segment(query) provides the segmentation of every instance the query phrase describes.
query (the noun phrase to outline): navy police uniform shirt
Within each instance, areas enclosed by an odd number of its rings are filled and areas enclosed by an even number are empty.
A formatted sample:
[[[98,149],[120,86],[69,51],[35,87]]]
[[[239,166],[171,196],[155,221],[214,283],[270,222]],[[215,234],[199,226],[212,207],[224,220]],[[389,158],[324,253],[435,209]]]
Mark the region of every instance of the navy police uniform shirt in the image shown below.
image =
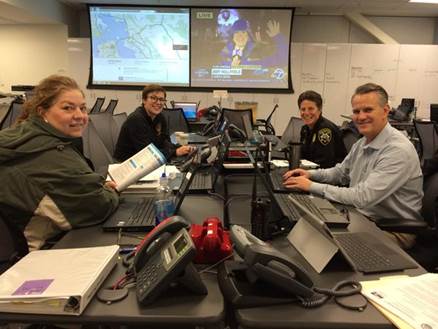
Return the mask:
[[[332,167],[337,163],[342,162],[347,153],[346,149],[342,140],[341,130],[332,122],[321,115],[312,130],[306,125],[304,125],[301,130],[301,135],[300,139],[302,144],[301,158],[314,162],[320,165],[321,168],[328,168]]]

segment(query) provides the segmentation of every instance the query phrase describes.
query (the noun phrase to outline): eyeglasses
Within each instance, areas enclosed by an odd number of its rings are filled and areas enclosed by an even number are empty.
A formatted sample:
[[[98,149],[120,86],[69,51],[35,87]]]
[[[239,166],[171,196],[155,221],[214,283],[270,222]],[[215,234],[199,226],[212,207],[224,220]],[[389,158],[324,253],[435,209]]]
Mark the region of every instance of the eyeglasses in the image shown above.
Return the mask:
[[[154,102],[158,102],[165,103],[167,100],[165,98],[161,98],[154,96],[149,96],[149,100],[150,99]]]

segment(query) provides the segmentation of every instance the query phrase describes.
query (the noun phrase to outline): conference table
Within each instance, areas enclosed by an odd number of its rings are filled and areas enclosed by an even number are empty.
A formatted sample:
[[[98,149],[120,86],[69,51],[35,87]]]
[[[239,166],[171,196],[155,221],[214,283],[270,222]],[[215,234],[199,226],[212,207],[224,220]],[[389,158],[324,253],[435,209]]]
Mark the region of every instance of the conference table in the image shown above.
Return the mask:
[[[208,294],[204,296],[197,296],[181,290],[170,290],[149,306],[139,306],[133,288],[124,300],[108,305],[94,298],[81,316],[68,316],[0,313],[0,322],[41,323],[57,324],[62,323],[86,324],[91,326],[104,324],[114,326],[140,326],[150,328],[239,328],[395,328],[376,308],[369,304],[363,312],[348,310],[340,307],[332,301],[318,308],[306,309],[294,303],[289,304],[240,309],[235,308],[231,302],[224,300],[215,273],[205,272],[200,275],[208,290]],[[229,172],[221,179],[214,193],[199,195],[188,195],[184,201],[179,214],[194,223],[201,224],[206,217],[215,216],[224,221],[250,228],[251,205],[254,177],[253,173]],[[321,274],[316,273],[301,255],[297,252],[283,235],[277,237],[272,241],[272,245],[289,256],[306,270],[317,287],[332,288],[339,280],[375,280],[382,275],[365,275],[352,271],[348,265],[335,257]],[[56,248],[86,247],[117,244],[123,247],[138,244],[143,234],[122,234],[103,232],[99,225],[70,231],[56,244]],[[366,231],[389,244],[394,243],[371,222],[354,209],[350,209],[350,220],[349,231]],[[103,284],[109,286],[124,273],[125,269],[120,261]],[[425,273],[424,269],[419,267],[415,269],[385,274],[389,275],[400,274],[415,275]],[[259,178],[256,191],[258,197],[269,197]]]

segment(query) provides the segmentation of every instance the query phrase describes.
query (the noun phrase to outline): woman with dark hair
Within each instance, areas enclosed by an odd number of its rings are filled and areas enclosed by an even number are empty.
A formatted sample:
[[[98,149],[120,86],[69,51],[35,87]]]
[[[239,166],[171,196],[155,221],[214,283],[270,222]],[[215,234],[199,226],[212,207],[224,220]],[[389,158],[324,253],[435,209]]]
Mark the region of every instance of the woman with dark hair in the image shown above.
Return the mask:
[[[320,94],[314,91],[310,90],[300,94],[298,100],[298,104],[300,115],[303,120],[304,124],[301,130],[301,141],[303,144],[301,151],[302,158],[319,164],[321,168],[329,168],[341,162],[345,157],[347,152],[343,142],[340,130],[334,123],[322,116],[322,98]]]
[[[130,114],[122,126],[118,139],[114,153],[114,158],[120,161],[124,161],[137,153],[152,142],[165,156],[167,160],[174,156],[182,156],[187,154],[192,150],[191,146],[185,145],[179,147],[171,143],[168,133],[167,125],[166,121],[161,113],[166,102],[166,90],[160,85],[151,84],[146,86],[143,90],[142,95],[142,105],[137,108],[134,112]]]
[[[2,185],[0,192],[0,210],[2,217],[18,227],[24,232],[30,250],[39,249],[49,240],[63,231],[100,223],[114,211],[118,204],[118,194],[114,191],[115,186],[114,182],[105,183],[104,178],[94,172],[81,152],[81,135],[88,122],[88,117],[84,96],[76,82],[69,77],[54,75],[41,81],[34,91],[33,95],[23,106],[23,112],[15,126],[0,131],[0,178]]]

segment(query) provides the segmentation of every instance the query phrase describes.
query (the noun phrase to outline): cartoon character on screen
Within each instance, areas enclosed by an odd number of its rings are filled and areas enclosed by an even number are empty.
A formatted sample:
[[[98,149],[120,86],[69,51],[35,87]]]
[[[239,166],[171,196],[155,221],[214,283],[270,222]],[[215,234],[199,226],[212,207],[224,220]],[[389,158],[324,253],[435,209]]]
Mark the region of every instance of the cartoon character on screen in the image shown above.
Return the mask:
[[[228,40],[230,38],[231,34],[231,29],[235,21],[236,22],[239,18],[239,14],[237,10],[235,9],[221,9],[218,15],[217,20],[217,36],[224,41]]]
[[[260,31],[257,31],[255,35],[252,33],[249,21],[244,19],[239,19],[233,23],[231,30],[231,38],[221,52],[222,60],[222,65],[229,65],[233,67],[248,65],[258,65],[262,67],[286,67],[288,62],[288,45],[285,36],[280,33],[280,24],[272,20],[268,20],[266,32],[272,42],[266,42],[261,40]]]

